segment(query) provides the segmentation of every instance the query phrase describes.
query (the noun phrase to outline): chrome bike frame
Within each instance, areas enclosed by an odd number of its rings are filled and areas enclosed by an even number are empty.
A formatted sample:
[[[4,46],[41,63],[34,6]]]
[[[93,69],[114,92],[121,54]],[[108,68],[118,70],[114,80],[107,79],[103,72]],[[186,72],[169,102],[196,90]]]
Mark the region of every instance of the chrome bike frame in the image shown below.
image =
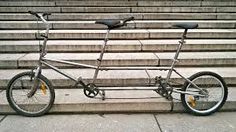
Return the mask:
[[[176,88],[172,88],[172,91],[176,93],[185,94],[195,95],[200,96],[205,96],[208,94],[200,88],[191,81],[185,77],[175,70],[175,65],[177,61],[178,63],[178,57],[182,47],[185,43],[186,33],[187,35],[187,29],[185,29],[181,39],[180,41],[171,65],[170,67],[105,67],[101,66],[101,64],[105,50],[108,41],[110,30],[111,29],[108,29],[104,40],[104,43],[101,50],[100,55],[96,62],[98,62],[96,66],[79,63],[72,62],[68,61],[53,59],[45,57],[47,53],[46,50],[46,44],[48,40],[49,31],[50,27],[50,23],[47,22],[41,14],[39,14],[40,18],[42,21],[46,26],[46,31],[44,35],[40,35],[45,39],[43,39],[43,43],[40,47],[40,55],[37,69],[33,72],[35,72],[35,80],[34,87],[28,95],[28,96],[32,96],[36,90],[37,84],[38,83],[37,79],[42,69],[42,65],[44,65],[50,68],[68,78],[76,82],[76,84],[80,84],[84,87],[86,87],[86,85],[83,81],[82,77],[76,78],[62,71],[58,68],[48,63],[49,62],[55,62],[69,65],[87,68],[95,69],[95,72],[93,78],[93,84],[96,81],[98,74],[100,70],[163,70],[168,71],[167,77],[165,78],[165,82],[168,83],[170,79],[173,72],[174,72],[179,76],[194,86],[204,94],[197,94],[192,92],[180,91],[182,90]],[[154,89],[124,89],[127,90],[156,90],[156,88]],[[108,90],[115,90],[113,89],[105,89]],[[121,89],[115,89],[118,90],[123,90]],[[99,89],[102,90],[106,90],[104,89]],[[100,91],[99,94],[101,95]]]

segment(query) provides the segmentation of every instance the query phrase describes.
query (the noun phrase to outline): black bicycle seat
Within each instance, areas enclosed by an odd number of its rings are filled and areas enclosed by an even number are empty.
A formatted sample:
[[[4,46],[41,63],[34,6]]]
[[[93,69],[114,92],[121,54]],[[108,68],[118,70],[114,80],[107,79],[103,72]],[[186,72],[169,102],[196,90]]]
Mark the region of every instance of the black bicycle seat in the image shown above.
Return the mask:
[[[99,24],[101,24],[106,25],[109,29],[113,29],[121,27],[127,24],[125,23],[132,20],[134,20],[134,17],[129,17],[124,19],[118,20],[114,20],[108,19],[102,20],[98,20],[94,23]]]
[[[102,24],[108,26],[109,30],[110,29],[114,27],[116,27],[116,25],[120,24],[120,20],[112,20],[106,19],[108,20],[98,20],[94,23],[98,24]]]
[[[198,24],[196,23],[176,23],[178,24],[174,24],[173,27],[175,27],[185,29],[194,29],[198,27]]]

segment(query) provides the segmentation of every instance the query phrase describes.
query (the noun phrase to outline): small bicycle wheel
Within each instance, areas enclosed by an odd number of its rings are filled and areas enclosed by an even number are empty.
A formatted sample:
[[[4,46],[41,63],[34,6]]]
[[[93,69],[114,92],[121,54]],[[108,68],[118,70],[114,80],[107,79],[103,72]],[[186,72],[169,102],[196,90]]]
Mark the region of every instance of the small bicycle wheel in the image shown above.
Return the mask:
[[[19,114],[25,116],[40,116],[44,114],[49,111],[52,106],[54,102],[55,96],[54,90],[51,84],[48,79],[41,75],[39,75],[38,80],[39,78],[38,86],[36,91],[33,95],[32,97],[28,97],[28,93],[32,90],[32,87],[34,83],[34,73],[32,72],[23,72],[13,77],[8,84],[6,92],[7,99],[11,107]]]
[[[181,100],[183,105],[186,109],[189,112],[195,115],[200,115],[204,116],[205,115],[209,115],[217,111],[223,106],[226,101],[228,93],[228,90],[225,82],[222,77],[215,73],[211,72],[200,72],[193,75],[188,79],[193,82],[193,84],[190,83],[187,80],[185,83],[182,90],[186,92],[193,93],[191,94],[181,94]],[[193,85],[194,83],[195,85],[202,89],[202,91],[198,89]],[[205,96],[201,96],[205,94]]]

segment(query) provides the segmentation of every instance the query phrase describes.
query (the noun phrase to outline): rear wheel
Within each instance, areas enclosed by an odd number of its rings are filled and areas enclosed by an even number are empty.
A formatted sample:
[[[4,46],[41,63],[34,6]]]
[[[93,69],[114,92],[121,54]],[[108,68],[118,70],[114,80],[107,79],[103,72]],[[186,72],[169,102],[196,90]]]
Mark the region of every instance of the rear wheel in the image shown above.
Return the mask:
[[[26,116],[40,116],[44,114],[49,111],[52,106],[54,102],[55,96],[54,89],[53,89],[51,84],[48,79],[41,75],[39,75],[38,80],[39,78],[38,86],[36,91],[33,95],[32,97],[28,97],[28,93],[32,90],[32,87],[34,83],[34,73],[32,72],[23,72],[13,77],[8,84],[6,93],[7,99],[11,107],[19,114]]]
[[[211,72],[200,72],[193,75],[188,79],[193,82],[193,84],[190,83],[187,80],[185,83],[182,90],[188,92],[195,94],[196,95],[186,94],[181,94],[181,100],[183,105],[186,109],[189,112],[196,115],[209,115],[217,111],[223,106],[226,101],[228,93],[228,90],[225,82],[222,77],[215,73]],[[193,85],[194,83],[195,85],[202,89],[202,91],[198,89]],[[207,96],[201,96],[199,95],[204,95],[205,92]]]

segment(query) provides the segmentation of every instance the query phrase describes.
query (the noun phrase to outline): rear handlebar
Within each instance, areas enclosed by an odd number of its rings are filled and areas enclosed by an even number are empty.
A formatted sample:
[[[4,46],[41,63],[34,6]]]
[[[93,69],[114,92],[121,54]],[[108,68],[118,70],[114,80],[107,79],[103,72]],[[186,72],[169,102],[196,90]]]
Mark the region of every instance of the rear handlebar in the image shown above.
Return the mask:
[[[134,20],[134,17],[131,17],[123,19],[123,23],[125,23],[129,21]]]

